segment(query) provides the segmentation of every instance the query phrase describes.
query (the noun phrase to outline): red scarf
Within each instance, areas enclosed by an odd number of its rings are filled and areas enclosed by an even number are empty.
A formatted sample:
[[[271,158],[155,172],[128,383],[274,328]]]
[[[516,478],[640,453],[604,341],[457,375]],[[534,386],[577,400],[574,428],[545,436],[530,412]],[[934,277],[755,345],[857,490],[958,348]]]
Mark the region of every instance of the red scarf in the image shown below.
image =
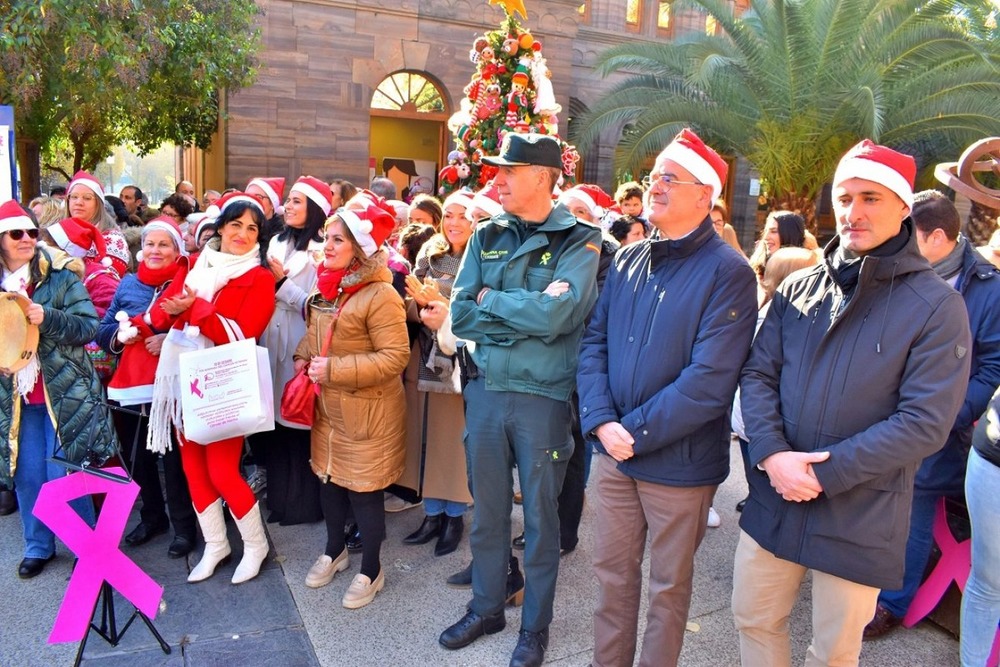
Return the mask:
[[[317,286],[322,296],[329,302],[334,302],[339,294],[353,294],[363,287],[368,282],[364,282],[347,287],[341,288],[341,283],[344,278],[351,273],[350,269],[336,270],[331,270],[321,265],[318,272]]]
[[[180,266],[179,262],[175,262],[158,269],[154,269],[148,266],[145,262],[141,262],[138,267],[137,276],[143,284],[156,288],[161,287],[166,281],[170,280],[174,277]]]

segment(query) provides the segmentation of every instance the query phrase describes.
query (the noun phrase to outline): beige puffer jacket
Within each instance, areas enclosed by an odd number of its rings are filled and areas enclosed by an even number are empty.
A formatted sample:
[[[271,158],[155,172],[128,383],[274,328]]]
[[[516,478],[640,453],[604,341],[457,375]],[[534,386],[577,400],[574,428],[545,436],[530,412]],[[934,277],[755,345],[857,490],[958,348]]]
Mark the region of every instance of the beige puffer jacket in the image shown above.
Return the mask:
[[[348,276],[344,283],[371,281],[347,299],[336,321],[329,353],[329,375],[321,384],[321,393],[317,400],[311,442],[311,469],[322,479],[359,492],[377,491],[395,482],[402,474],[404,465],[406,408],[401,375],[410,357],[403,301],[392,286],[389,268],[380,265],[368,276]],[[315,293],[307,301],[308,330],[295,352],[295,359],[308,359],[320,354],[333,318],[334,306]]]

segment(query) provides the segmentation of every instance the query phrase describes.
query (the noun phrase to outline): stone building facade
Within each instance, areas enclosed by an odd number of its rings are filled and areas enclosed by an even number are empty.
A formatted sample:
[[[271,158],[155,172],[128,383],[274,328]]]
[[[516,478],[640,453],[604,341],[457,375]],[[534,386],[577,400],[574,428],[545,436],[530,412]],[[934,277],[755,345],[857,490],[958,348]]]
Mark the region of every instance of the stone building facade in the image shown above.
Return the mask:
[[[367,183],[372,172],[381,173],[382,156],[406,157],[415,136],[422,136],[419,158],[442,165],[452,143],[444,122],[457,108],[474,68],[467,55],[475,37],[500,26],[504,16],[500,7],[483,0],[260,0],[262,44],[259,72],[255,84],[227,97],[227,120],[222,123],[216,148],[200,158],[188,155],[183,163],[184,176],[205,187],[243,186],[251,177],[263,175],[293,179],[304,173],[326,179],[345,178],[357,184]],[[525,0],[529,17],[520,21],[543,45],[558,102],[563,106],[559,132],[565,136],[574,116],[589,107],[612,82],[597,75],[592,65],[602,50],[625,41],[670,39],[684,30],[706,30],[705,16],[654,0]],[[396,110],[372,109],[373,95],[386,78],[401,72],[417,74],[439,90],[443,109],[426,114],[406,106]],[[617,137],[612,133],[584,155],[581,178],[610,189],[615,187],[612,158]],[[747,191],[745,169],[738,169],[729,197],[738,221],[748,203],[734,194]],[[379,144],[386,131],[401,148]]]

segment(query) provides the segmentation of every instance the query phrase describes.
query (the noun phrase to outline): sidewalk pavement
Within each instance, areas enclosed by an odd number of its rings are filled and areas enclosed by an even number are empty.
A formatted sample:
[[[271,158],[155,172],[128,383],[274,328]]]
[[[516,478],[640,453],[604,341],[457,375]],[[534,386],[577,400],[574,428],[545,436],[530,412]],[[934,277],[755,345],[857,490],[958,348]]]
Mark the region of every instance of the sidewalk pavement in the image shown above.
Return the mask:
[[[382,553],[387,585],[370,606],[353,611],[342,608],[340,599],[360,565],[360,554],[352,557],[350,567],[325,588],[315,590],[304,587],[304,576],[326,542],[323,523],[290,527],[268,526],[273,550],[259,577],[238,587],[228,583],[240,555],[240,536],[230,520],[229,535],[234,548],[233,560],[203,584],[186,584],[186,576],[197,557],[170,561],[165,555],[171,537],[161,535],[145,546],[124,551],[165,588],[164,600],[154,623],[173,650],[164,656],[146,627],[137,621],[116,648],[92,634],[82,664],[94,667],[173,666],[310,667],[429,666],[469,667],[506,665],[516,641],[521,609],[507,608],[507,629],[454,653],[437,645],[438,633],[461,617],[471,593],[446,587],[444,578],[465,566],[470,559],[467,536],[458,552],[437,559],[433,555],[433,544],[406,547],[400,541],[422,521],[421,508],[387,515],[387,538]],[[0,518],[0,665],[22,667],[71,665],[78,645],[45,643],[70,575],[72,559],[64,545],[42,575],[24,582],[15,576],[23,545],[18,514]],[[680,664],[693,667],[739,666],[738,643],[730,609],[733,556],[738,535],[736,503],[746,492],[738,447],[732,449],[732,475],[718,490],[715,504],[723,525],[709,531],[698,553],[692,606]],[[586,505],[578,549],[562,558],[547,665],[580,667],[588,665],[592,654],[592,611],[597,592],[589,561],[593,539],[593,505]],[[900,629],[886,637],[864,645],[860,664],[878,667],[947,667],[958,664],[958,641],[926,621],[911,630]],[[791,617],[793,664],[802,664],[810,632],[809,582]],[[116,594],[119,626],[127,620],[131,607]],[[521,509],[514,507],[514,529],[521,531]],[[139,519],[135,510],[129,528]]]

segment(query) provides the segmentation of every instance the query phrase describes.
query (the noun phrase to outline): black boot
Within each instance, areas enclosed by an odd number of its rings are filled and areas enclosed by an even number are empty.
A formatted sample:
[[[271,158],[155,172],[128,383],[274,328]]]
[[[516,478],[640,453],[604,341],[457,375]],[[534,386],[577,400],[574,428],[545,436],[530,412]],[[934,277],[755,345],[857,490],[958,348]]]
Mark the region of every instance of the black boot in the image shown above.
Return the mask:
[[[363,545],[361,533],[357,524],[354,523],[349,525],[345,529],[345,545],[349,552],[357,552],[363,550]]]
[[[544,661],[545,652],[547,648],[549,636],[548,628],[538,632],[529,631],[522,628],[519,633],[519,638],[508,667],[540,667]]]
[[[455,551],[458,546],[464,531],[464,521],[462,516],[454,517],[445,516],[443,526],[434,551],[434,556],[441,556],[449,554]]]
[[[16,495],[14,491],[4,487],[0,487],[0,516],[5,516],[17,511],[18,507]]]
[[[467,588],[471,587],[472,573],[472,563],[470,562],[464,569],[448,577],[445,583],[449,586],[457,588]]]
[[[444,514],[432,516],[425,515],[423,522],[417,530],[404,538],[403,543],[414,545],[426,544],[440,535],[444,525],[443,519]]]
[[[506,604],[514,606],[521,606],[523,602],[525,580],[519,568],[519,562],[516,556],[511,555],[509,562],[506,590]]]

